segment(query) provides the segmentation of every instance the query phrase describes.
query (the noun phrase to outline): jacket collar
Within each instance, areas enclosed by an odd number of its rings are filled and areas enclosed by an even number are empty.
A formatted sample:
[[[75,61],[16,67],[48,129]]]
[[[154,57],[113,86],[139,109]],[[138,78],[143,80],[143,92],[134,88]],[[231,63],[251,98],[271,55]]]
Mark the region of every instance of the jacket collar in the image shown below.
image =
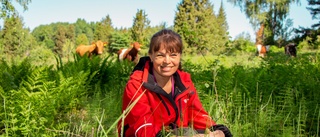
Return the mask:
[[[156,85],[156,82],[155,82],[152,69],[153,69],[153,65],[149,56],[145,56],[140,58],[138,63],[134,68],[132,72],[133,74],[133,72],[138,70],[143,71],[142,81],[145,83],[151,84],[152,85]],[[187,86],[185,81],[184,83],[182,78],[180,76],[184,74],[181,72],[183,71],[178,70],[173,75],[175,81],[175,85],[176,89],[180,90],[180,92],[185,90]]]

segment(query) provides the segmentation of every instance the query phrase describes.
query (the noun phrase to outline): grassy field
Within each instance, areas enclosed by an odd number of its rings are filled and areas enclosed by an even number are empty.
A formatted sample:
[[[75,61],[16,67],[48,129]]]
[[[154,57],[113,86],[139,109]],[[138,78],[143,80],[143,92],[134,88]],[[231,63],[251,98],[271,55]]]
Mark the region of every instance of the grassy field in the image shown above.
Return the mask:
[[[254,53],[244,52],[229,55],[209,56],[183,56],[183,69],[191,74],[204,106],[216,122],[227,125],[235,137],[259,137],[270,136],[301,137],[320,136],[320,93],[320,71],[318,51],[302,51],[298,53],[298,57],[294,58],[283,55],[282,49],[275,49],[269,53],[267,58],[256,57]],[[126,62],[117,62],[115,56],[105,55],[91,59],[85,58],[80,58],[76,56],[62,59],[53,57],[43,62],[35,62],[31,59],[25,59],[21,61],[2,61],[0,65],[0,100],[3,105],[0,106],[0,136],[109,136],[116,137],[116,129],[115,124],[121,116],[121,98],[125,84],[133,68],[133,64]]]

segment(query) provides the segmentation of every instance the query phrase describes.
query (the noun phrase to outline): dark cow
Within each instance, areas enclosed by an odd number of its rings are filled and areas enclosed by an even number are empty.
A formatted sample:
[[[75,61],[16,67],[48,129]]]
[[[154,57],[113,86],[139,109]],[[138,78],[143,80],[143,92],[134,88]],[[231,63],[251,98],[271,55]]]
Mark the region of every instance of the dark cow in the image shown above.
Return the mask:
[[[141,44],[137,43],[139,42],[135,42],[130,45],[131,47],[132,48],[124,49],[120,49],[117,54],[118,54],[118,59],[121,61],[125,59],[130,60],[128,61],[132,61],[136,64],[138,63],[138,59],[139,59],[138,53],[140,50]]]
[[[287,55],[291,56],[296,57],[297,53],[297,47],[296,49],[297,45],[294,43],[291,43],[287,44],[284,48],[286,56]]]

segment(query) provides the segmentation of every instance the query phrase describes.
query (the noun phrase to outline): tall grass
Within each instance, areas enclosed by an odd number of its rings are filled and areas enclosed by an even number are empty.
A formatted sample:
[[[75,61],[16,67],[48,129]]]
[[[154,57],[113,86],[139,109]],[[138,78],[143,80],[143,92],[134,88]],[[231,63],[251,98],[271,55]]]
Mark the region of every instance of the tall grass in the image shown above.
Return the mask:
[[[221,64],[218,57],[205,65],[194,65],[190,60],[184,63],[186,71],[191,72],[193,79],[198,90],[201,94],[202,101],[213,117],[219,122],[229,125],[235,136],[320,136],[317,132],[319,128],[318,114],[320,101],[319,87],[319,71],[318,54],[306,54],[296,58],[291,58],[280,54],[276,56],[271,56],[261,60],[259,67],[255,67],[234,63],[231,67]],[[247,61],[244,57],[242,60]]]
[[[208,57],[195,57],[191,59],[187,55],[183,59],[183,69],[192,75],[192,79],[199,93],[200,98],[204,106],[216,122],[227,125],[234,135],[238,137],[259,136],[319,136],[320,106],[319,82],[320,77],[319,55],[315,53],[298,54],[298,58],[290,58],[277,53],[270,53],[268,57],[263,59],[256,57],[252,54],[244,53],[244,54],[228,56],[224,55]],[[33,65],[32,60],[26,59],[20,62],[13,62],[1,61],[0,66],[0,119],[0,136],[109,136],[116,137],[116,123],[126,115],[121,112],[122,92],[134,66],[129,62],[118,62],[115,57],[109,56],[86,58],[82,58],[75,55],[73,60],[65,61],[57,56],[55,65]]]
[[[74,56],[74,61],[70,62],[62,62],[62,59],[57,57],[57,66],[33,66],[27,58],[23,62],[9,64],[4,61],[0,64],[1,69],[0,80],[1,87],[0,93],[1,97],[0,100],[2,104],[0,108],[0,135],[13,136],[40,136],[44,135],[55,136],[66,135],[64,136],[75,135],[97,135],[113,121],[120,113],[121,100],[119,98],[124,87],[125,82],[131,72],[131,67],[134,65],[127,62],[115,63],[113,59],[108,57],[104,58],[95,57],[91,59]],[[102,124],[106,127],[101,128]],[[100,121],[95,118],[98,117]],[[128,66],[127,68],[122,66]]]

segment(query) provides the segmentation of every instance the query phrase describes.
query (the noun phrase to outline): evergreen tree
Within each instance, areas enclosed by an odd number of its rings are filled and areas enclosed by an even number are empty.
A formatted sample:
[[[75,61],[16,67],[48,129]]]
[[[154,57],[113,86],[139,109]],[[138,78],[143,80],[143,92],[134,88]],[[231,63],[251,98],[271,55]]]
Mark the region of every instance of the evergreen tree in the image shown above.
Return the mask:
[[[78,19],[75,24],[75,34],[77,38],[78,35],[85,34],[88,40],[89,41],[93,41],[94,37],[93,28],[94,27],[93,24],[91,24],[87,23],[84,19]]]
[[[107,47],[108,49],[108,53],[116,53],[122,48],[128,48],[128,45],[130,45],[130,33],[126,32],[128,31],[123,31],[120,30],[116,31],[111,35],[109,43]]]
[[[52,50],[60,56],[63,56],[63,47],[66,43],[68,39],[68,43],[70,43],[74,45],[75,41],[75,28],[73,24],[65,23],[58,23],[54,24],[54,33],[53,40],[55,44],[54,50]]]
[[[21,34],[22,27],[22,23],[20,19],[15,14],[14,16],[6,19],[5,18],[4,27],[1,34],[3,48],[4,53],[7,54],[12,55],[16,54],[16,53],[18,49],[21,45],[20,44],[20,37],[22,33]]]
[[[196,45],[194,38],[195,39],[196,36],[195,31],[195,15],[192,15],[196,12],[194,4],[191,0],[184,0],[180,2],[177,8],[177,11],[175,15],[174,24],[174,30],[181,35],[182,38],[186,46],[184,52],[190,53],[195,50],[191,49]]]
[[[35,45],[35,40],[33,36],[30,33],[28,29],[24,29],[23,26],[22,18],[15,14],[14,14],[10,17],[5,19],[4,24],[4,26],[0,33],[1,37],[2,52],[8,55],[13,56],[21,56],[28,55],[33,45]]]
[[[222,46],[214,39],[221,37],[218,32],[218,26],[216,17],[214,13],[213,6],[208,0],[183,0],[177,7],[178,12],[176,13],[174,23],[174,28],[182,37],[185,43],[187,48],[186,48],[185,52],[189,53],[204,54],[208,51],[212,53],[216,47]]]
[[[224,43],[229,39],[228,36],[229,35],[228,32],[229,26],[227,22],[225,9],[224,8],[222,0],[221,1],[221,2],[219,10],[217,17],[217,19],[218,25],[221,27],[218,27],[219,31],[219,33],[222,37],[222,41],[224,41]]]
[[[89,43],[88,39],[86,35],[82,33],[83,34],[79,34],[76,39],[76,45],[79,45],[83,44],[84,45],[88,45]]]
[[[138,10],[135,16],[133,21],[133,25],[131,29],[131,36],[133,40],[134,41],[138,42],[143,45],[145,45],[147,43],[146,34],[145,30],[149,28],[150,26],[150,22],[148,18],[147,19],[147,15],[144,10],[138,9]]]
[[[35,37],[36,41],[40,44],[43,44],[50,49],[53,50],[55,46],[55,44],[53,40],[54,35],[54,31],[52,26],[48,25],[41,25],[35,28],[34,29],[31,34]]]
[[[93,40],[94,42],[94,33],[96,28],[96,24],[98,23],[95,22],[90,22],[89,24],[88,22],[88,27],[86,31],[87,33],[86,34],[88,38],[88,40],[92,42]]]
[[[94,36],[95,41],[100,40],[105,41],[109,41],[109,39],[111,35],[114,30],[113,28],[111,19],[109,15],[106,16],[106,17],[101,20],[101,22],[98,22],[96,25]]]
[[[60,56],[62,56],[62,51],[63,45],[66,41],[67,40],[66,33],[67,30],[65,26],[61,25],[60,24],[57,28],[57,30],[54,36],[54,40],[55,44],[54,52]]]
[[[75,26],[73,24],[69,24],[68,26],[67,24],[66,38],[70,40],[70,42],[74,43],[75,41],[76,36],[75,33]]]
[[[306,8],[310,11],[310,14],[312,15],[312,19],[318,19],[319,21],[320,17],[320,1],[318,0],[308,0],[308,4],[311,6]],[[320,21],[317,23],[312,25],[312,27],[319,27],[320,25]]]
[[[86,29],[88,26],[87,22],[83,19],[80,19],[79,17],[75,23],[75,31],[76,35],[85,34],[86,34],[86,30],[88,29]]]
[[[320,1],[318,0],[308,0],[308,4],[309,6],[307,8],[309,11],[311,15],[313,20],[319,20],[319,22],[311,25],[311,28],[307,27],[307,28],[302,27],[296,28],[294,30],[295,34],[296,34],[294,38],[293,39],[294,42],[298,43],[304,40],[307,41],[308,48],[311,49],[317,49],[318,47],[317,41],[320,41],[317,39],[319,39],[318,37],[320,33],[320,28],[319,30],[320,24]]]

